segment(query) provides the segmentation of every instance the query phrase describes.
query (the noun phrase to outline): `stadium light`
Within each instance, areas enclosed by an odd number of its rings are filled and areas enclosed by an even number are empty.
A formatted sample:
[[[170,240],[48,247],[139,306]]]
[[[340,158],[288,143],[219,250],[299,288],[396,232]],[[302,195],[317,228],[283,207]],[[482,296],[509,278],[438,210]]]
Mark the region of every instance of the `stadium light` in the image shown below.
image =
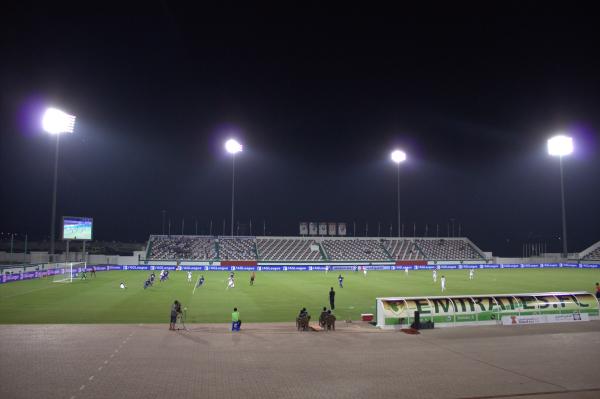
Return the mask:
[[[406,153],[403,151],[397,149],[391,152],[391,160],[397,164],[397,218],[398,238],[401,234],[400,197],[400,164],[406,160]]]
[[[229,139],[225,144],[225,148],[227,152],[234,155],[243,150],[243,146],[237,141],[234,139]]]
[[[45,110],[41,123],[43,129],[48,133],[56,136],[55,158],[54,171],[53,191],[52,210],[50,246],[50,261],[53,262],[55,253],[55,228],[57,192],[58,166],[59,142],[60,133],[73,133],[74,131],[76,117],[58,109],[50,107]]]
[[[548,140],[547,144],[548,150],[549,155],[562,157],[563,156],[571,154],[573,151],[573,142],[572,138],[564,135],[557,135]]]
[[[562,220],[562,251],[564,259],[568,258],[567,236],[566,223],[565,197],[564,190],[563,162],[562,161],[563,156],[571,154],[574,147],[572,138],[563,134],[559,134],[551,138],[547,141],[547,147],[549,155],[559,157],[560,176],[561,194]]]
[[[391,160],[398,164],[406,160],[406,153],[400,150],[394,150],[391,154]]]
[[[228,153],[232,154],[232,186],[231,209],[231,236],[235,235],[234,234],[234,205],[235,183],[235,160],[236,154],[243,150],[243,146],[237,140],[233,139],[228,139],[225,144],[225,148]]]
[[[52,134],[69,133],[73,133],[75,124],[76,117],[68,114],[62,111],[55,108],[48,108],[45,112],[42,119],[42,126],[44,130],[48,133]]]

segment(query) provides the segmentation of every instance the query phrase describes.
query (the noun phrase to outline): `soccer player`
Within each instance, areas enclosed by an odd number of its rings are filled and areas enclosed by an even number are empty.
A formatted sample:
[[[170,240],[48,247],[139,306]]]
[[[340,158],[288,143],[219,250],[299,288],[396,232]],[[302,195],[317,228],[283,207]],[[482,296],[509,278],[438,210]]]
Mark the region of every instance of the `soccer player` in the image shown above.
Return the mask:
[[[596,292],[596,298],[599,299],[600,299],[600,285],[598,282],[595,284]]]
[[[406,275],[408,275],[408,267],[405,267],[404,270]]]
[[[192,283],[192,273],[193,272],[189,271],[187,273],[187,279],[188,283]]]
[[[444,275],[442,275],[441,280],[441,286],[442,292],[444,292],[446,288],[446,279]]]
[[[143,288],[146,289],[151,285],[151,283],[150,278],[148,279],[144,282],[144,284]]]
[[[197,287],[201,287],[204,283],[205,280],[203,274],[199,279],[197,283]]]
[[[469,272],[469,280],[473,280],[474,276],[474,269],[470,269]]]
[[[251,274],[250,279],[250,285],[253,286],[254,284],[255,277],[255,273],[254,270]]]
[[[81,271],[81,280],[86,279],[87,279],[86,272],[86,268],[84,267]]]
[[[361,267],[363,268],[363,273],[365,278],[367,275],[367,271],[366,266]]]
[[[155,278],[155,274],[153,271],[150,276],[150,281],[151,285],[153,285]]]
[[[91,271],[91,276],[96,277],[96,271],[95,266],[92,266]]]
[[[338,277],[338,281],[340,288],[343,288],[343,282],[344,278],[341,275],[341,273]]]
[[[432,274],[433,276],[433,282],[436,283],[437,281],[437,271],[438,270],[434,269]]]
[[[160,282],[164,281],[164,277],[165,271],[166,270],[162,269],[159,275],[159,280]]]
[[[325,273],[328,274],[329,268],[329,266],[325,266]]]
[[[332,286],[330,289],[329,296],[330,307],[333,311],[335,308],[335,292]]]
[[[235,287],[234,280],[234,279],[230,274],[230,277],[228,279],[228,284],[226,288],[226,289],[233,288]]]
[[[125,283],[123,281],[120,283],[120,287],[121,289],[125,289],[127,288]]]

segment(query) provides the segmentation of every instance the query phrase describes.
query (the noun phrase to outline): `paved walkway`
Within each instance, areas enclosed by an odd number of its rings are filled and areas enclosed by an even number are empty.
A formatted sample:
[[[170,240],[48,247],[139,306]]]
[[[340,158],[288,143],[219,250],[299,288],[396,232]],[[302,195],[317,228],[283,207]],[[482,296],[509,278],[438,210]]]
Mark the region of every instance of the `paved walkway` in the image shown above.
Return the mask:
[[[187,331],[168,332],[167,325],[0,325],[0,397],[5,398],[309,398],[520,398],[555,399],[600,397],[600,321],[584,323],[504,327],[498,326],[450,328],[423,331],[418,336],[392,331],[381,331],[363,323],[339,323],[337,332],[297,332],[290,323],[244,325],[241,332],[231,333],[226,325],[211,324],[189,325]]]

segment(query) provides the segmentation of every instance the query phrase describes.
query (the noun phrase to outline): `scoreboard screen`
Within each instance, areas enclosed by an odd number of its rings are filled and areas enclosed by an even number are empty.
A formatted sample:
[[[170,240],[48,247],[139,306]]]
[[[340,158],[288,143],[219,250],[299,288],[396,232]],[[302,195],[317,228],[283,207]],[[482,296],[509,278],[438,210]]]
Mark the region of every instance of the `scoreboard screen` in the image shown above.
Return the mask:
[[[93,219],[85,217],[69,217],[65,216],[63,219],[63,240],[92,240],[92,235]]]

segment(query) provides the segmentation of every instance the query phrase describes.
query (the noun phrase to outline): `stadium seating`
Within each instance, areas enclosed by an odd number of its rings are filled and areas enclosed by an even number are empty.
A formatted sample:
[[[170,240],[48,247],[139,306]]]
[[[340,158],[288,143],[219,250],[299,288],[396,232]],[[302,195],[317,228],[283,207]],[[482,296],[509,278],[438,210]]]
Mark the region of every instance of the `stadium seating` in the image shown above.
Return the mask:
[[[195,236],[150,236],[148,250],[147,258],[153,260],[189,260],[202,261],[216,259],[215,241],[213,237]]]
[[[600,260],[600,246],[599,246],[590,252],[581,259],[582,260],[587,261]]]
[[[354,260],[359,261],[374,261],[389,260],[390,258],[378,239],[335,239],[327,238],[322,241],[321,244],[326,254],[327,259],[335,261],[350,261]]]
[[[219,258],[222,260],[257,260],[256,252],[255,237],[219,237],[218,243],[219,253]]]
[[[152,235],[148,242],[147,260],[188,260],[193,261],[238,260],[287,262],[351,261],[363,262],[384,261],[437,260],[460,261],[479,261],[484,259],[483,254],[468,239],[460,238],[386,238],[306,237],[248,237],[172,236]],[[600,259],[600,247],[587,255],[584,259],[589,260]]]
[[[483,257],[479,251],[470,244],[467,240],[461,239],[445,239],[419,239],[415,240],[415,243],[423,254],[425,259],[432,260],[482,260]]]
[[[256,239],[257,247],[258,259],[268,261],[318,261],[322,259],[319,246],[314,239],[286,237],[278,238],[269,238],[265,237]]]
[[[382,243],[384,247],[390,255],[393,260],[423,260],[424,256],[419,249],[415,244],[413,240],[405,239],[383,239]]]

